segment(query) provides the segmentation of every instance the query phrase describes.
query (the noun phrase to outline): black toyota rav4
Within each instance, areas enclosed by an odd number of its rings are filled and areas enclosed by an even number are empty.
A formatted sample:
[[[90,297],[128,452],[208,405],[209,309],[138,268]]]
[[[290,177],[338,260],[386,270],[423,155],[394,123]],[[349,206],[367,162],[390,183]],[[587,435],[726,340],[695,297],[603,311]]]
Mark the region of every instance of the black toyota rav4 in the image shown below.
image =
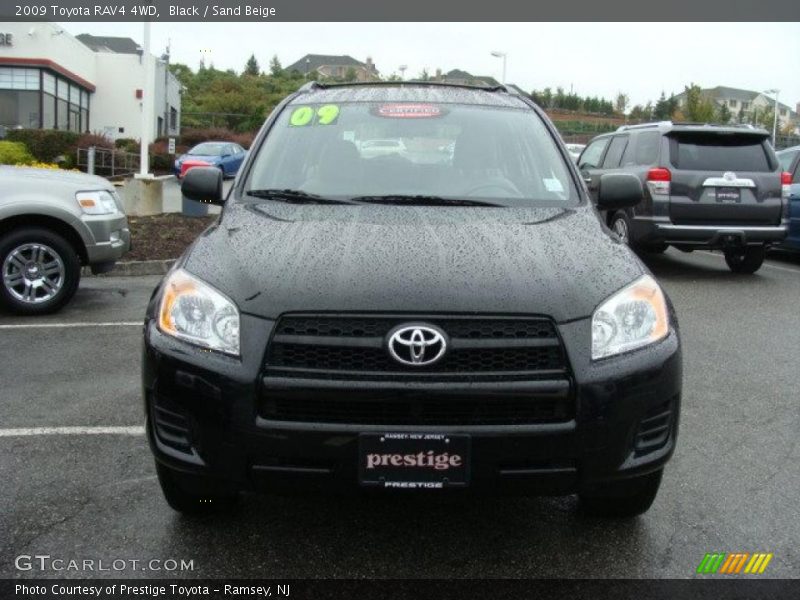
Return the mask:
[[[548,118],[528,99],[504,89],[409,83],[356,85],[309,84],[282,102],[266,120],[227,198],[222,200],[220,171],[198,167],[187,172],[182,191],[189,198],[224,205],[220,219],[196,240],[156,289],[147,312],[144,337],[143,385],[148,435],[167,502],[178,511],[196,512],[229,505],[240,490],[370,490],[382,493],[458,493],[507,490],[535,494],[579,494],[583,508],[594,514],[628,516],[646,511],[656,495],[664,466],[675,448],[681,395],[681,355],[677,324],[669,299],[632,251],[604,226],[577,170]],[[607,174],[599,180],[598,205],[604,209],[620,209],[641,201],[642,183],[631,174]]]

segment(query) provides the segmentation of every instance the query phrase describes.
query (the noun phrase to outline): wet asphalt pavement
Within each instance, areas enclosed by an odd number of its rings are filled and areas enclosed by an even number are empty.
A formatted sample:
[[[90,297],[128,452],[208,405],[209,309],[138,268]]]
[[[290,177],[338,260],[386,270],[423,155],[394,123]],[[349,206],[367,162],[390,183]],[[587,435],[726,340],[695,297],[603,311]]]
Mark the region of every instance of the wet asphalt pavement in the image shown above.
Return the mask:
[[[141,434],[2,436],[3,429],[51,426],[140,426],[143,422],[139,384],[141,318],[157,278],[85,278],[72,304],[59,314],[33,320],[0,314],[0,577],[484,577],[692,577],[705,552],[774,552],[767,576],[796,578],[800,573],[800,507],[800,399],[797,363],[800,333],[800,259],[774,258],[756,276],[731,275],[720,256],[705,253],[683,254],[674,250],[646,260],[674,301],[683,333],[685,374],[681,430],[677,451],[667,468],[660,493],[649,513],[637,519],[618,522],[587,518],[576,512],[576,498],[439,498],[435,496],[362,498],[247,496],[234,513],[195,521],[171,511],[162,499],[145,439]],[[127,561],[122,571],[22,571],[15,568],[15,556],[40,554],[68,560]],[[141,563],[152,559],[193,561],[193,571],[143,571]],[[106,327],[40,327],[44,325],[105,322],[124,323]]]

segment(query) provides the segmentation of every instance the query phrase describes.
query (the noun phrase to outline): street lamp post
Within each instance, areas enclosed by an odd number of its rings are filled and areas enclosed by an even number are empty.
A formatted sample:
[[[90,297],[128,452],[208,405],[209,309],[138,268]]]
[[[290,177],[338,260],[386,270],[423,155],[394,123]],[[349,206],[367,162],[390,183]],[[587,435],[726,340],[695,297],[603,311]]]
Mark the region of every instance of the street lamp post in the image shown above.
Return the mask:
[[[502,84],[505,85],[506,81],[506,69],[507,53],[499,51],[492,51],[490,54],[494,57],[498,58],[502,58],[503,62],[502,71]]]
[[[776,144],[777,123],[778,117],[778,98],[780,90],[772,88],[774,89],[767,90],[763,93],[770,94],[775,94],[774,112],[773,123],[772,142],[774,148]]]

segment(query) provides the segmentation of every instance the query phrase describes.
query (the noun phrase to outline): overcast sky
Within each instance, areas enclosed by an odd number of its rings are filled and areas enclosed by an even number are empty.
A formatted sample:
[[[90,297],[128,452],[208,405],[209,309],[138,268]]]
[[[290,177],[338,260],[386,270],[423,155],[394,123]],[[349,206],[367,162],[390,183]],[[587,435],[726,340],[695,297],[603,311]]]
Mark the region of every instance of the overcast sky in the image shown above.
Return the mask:
[[[406,78],[416,76],[422,71],[460,69],[501,79],[502,59],[491,57],[490,50],[507,52],[507,80],[527,90],[561,86],[582,95],[597,95],[612,99],[619,90],[629,95],[632,104],[656,101],[661,92],[680,92],[689,81],[707,87],[722,85],[758,91],[780,88],[780,101],[794,107],[800,100],[800,23],[656,23],[648,24],[572,23],[269,23],[153,23],[151,33],[152,53],[161,55],[170,39],[173,62],[186,63],[195,70],[205,49],[216,68],[241,70],[252,52],[264,70],[275,53],[285,67],[307,53],[324,54],[348,54],[361,61],[370,55],[381,73],[387,76],[407,64]],[[85,32],[97,35],[128,36],[142,43],[142,23],[61,23],[72,35]]]

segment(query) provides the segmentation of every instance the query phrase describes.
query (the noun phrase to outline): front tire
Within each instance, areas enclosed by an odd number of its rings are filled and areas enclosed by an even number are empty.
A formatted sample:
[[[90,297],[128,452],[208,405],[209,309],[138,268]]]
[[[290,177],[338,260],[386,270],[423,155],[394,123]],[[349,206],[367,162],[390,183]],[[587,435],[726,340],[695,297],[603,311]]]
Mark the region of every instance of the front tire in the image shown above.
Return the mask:
[[[724,250],[726,263],[732,272],[742,274],[752,274],[759,270],[765,259],[767,249],[763,246],[749,246],[744,249],[730,250]]]
[[[663,468],[655,472],[629,480],[608,483],[600,487],[579,494],[581,509],[588,515],[610,518],[631,518],[646,512],[652,504],[658,492],[663,474]]]
[[[172,470],[157,462],[156,467],[159,482],[166,501],[173,510],[191,516],[198,516],[215,513],[224,512],[231,509],[235,504],[238,498],[238,494],[232,493],[210,492],[204,493],[194,489],[188,489],[179,476]],[[202,482],[199,482],[198,489],[202,487]]]
[[[16,314],[31,315],[51,313],[60,309],[69,301],[77,290],[80,279],[80,260],[73,246],[62,236],[48,229],[37,227],[23,227],[6,234],[0,238],[0,270],[2,277],[0,288],[0,303]]]

